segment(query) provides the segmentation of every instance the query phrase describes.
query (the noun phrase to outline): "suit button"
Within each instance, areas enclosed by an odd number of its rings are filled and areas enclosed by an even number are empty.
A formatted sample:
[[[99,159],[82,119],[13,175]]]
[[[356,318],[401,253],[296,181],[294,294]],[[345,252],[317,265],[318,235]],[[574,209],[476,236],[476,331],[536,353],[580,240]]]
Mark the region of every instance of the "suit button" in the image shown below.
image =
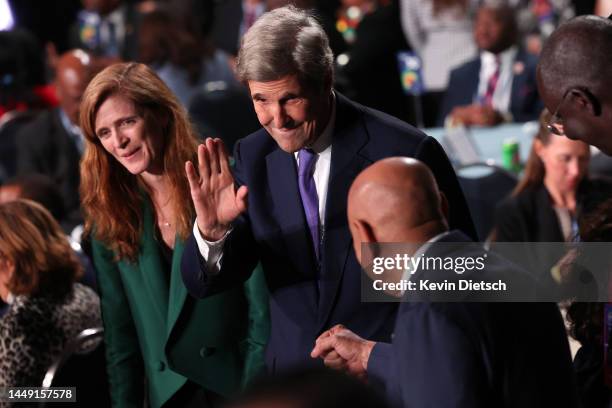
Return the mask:
[[[200,348],[200,355],[203,359],[204,358],[211,356],[214,352],[216,350],[212,347],[205,347],[207,346]]]
[[[159,361],[157,366],[157,370],[160,371],[164,371],[166,366],[165,367],[165,363],[163,361]]]

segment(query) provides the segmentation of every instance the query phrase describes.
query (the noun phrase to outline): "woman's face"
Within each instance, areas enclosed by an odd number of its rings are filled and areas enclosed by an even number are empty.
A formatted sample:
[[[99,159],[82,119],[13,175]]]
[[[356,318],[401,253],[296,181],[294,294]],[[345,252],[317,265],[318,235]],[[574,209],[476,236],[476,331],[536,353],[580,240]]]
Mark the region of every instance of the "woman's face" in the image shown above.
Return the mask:
[[[550,141],[548,145],[544,145],[536,141],[536,152],[544,164],[545,170],[545,181],[547,185],[554,188],[561,194],[574,192],[585,175],[589,164],[590,157],[589,146],[581,141],[575,141],[562,136],[550,135]]]
[[[163,170],[163,158],[164,142],[161,126],[145,123],[145,118],[138,112],[134,103],[123,95],[115,94],[107,98],[101,105],[97,113],[95,121],[95,132],[103,147],[124,167],[132,174],[136,175],[143,174],[150,174],[159,175]]]

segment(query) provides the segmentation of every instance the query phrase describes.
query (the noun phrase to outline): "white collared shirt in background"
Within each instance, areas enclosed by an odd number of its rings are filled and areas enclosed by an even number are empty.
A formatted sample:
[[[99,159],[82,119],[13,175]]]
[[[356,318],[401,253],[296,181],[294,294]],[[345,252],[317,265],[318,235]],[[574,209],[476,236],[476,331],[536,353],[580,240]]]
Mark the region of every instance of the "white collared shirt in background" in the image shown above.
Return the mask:
[[[513,78],[515,74],[515,60],[518,50],[518,46],[512,46],[498,55],[500,59],[500,71],[499,76],[492,100],[492,104],[494,109],[499,112],[506,113],[510,111]],[[477,102],[483,100],[486,93],[489,81],[496,69],[496,55],[487,51],[481,51],[480,58],[481,64],[479,76],[479,81],[477,97]]]

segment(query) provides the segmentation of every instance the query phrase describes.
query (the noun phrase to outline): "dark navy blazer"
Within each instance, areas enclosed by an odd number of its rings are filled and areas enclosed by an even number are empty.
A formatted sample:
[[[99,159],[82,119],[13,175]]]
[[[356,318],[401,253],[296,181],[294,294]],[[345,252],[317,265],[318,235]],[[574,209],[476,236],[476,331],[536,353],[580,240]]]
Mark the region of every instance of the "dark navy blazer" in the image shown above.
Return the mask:
[[[435,303],[422,299],[418,303],[407,297],[399,309],[392,344],[377,344],[371,353],[368,365],[368,376],[373,380],[382,380],[391,399],[405,407],[439,407],[468,408],[508,407],[525,408],[548,407],[577,407],[577,397],[570,353],[566,332],[558,307],[554,303],[478,302]],[[499,256],[489,253],[483,273],[479,275],[449,273],[464,279],[495,281],[500,278],[505,282],[520,283],[523,291],[535,290],[536,284],[527,273]],[[450,250],[430,247],[425,256],[453,256],[474,257],[483,255],[482,245],[468,244],[470,240],[458,231],[453,231],[438,242],[467,244]],[[446,278],[437,275],[443,271],[421,271],[420,278],[441,280]],[[521,280],[506,277],[521,275]]]
[[[332,140],[332,155],[320,269],[317,265],[298,189],[296,164],[293,154],[282,151],[264,128],[237,142],[234,153],[236,182],[249,188],[248,211],[236,221],[225,243],[221,271],[215,276],[207,275],[194,238],[187,241],[182,264],[183,279],[191,294],[200,298],[221,291],[246,279],[258,261],[262,263],[270,292],[271,334],[266,354],[266,363],[271,371],[314,362],[309,355],[316,339],[324,330],[341,323],[365,338],[388,341],[394,324],[397,305],[388,303],[361,303],[361,270],[354,253],[346,214],[348,190],[352,182],[363,169],[377,160],[392,156],[405,156],[418,158],[430,166],[442,191],[446,194],[451,207],[450,224],[472,236],[476,236],[467,206],[454,172],[443,150],[435,140],[400,120],[357,104],[337,93],[336,120]]]
[[[512,113],[514,122],[523,122],[533,120],[537,120],[543,108],[537,89],[536,74],[537,58],[520,49],[517,54],[513,65],[514,75],[512,82],[510,105],[510,112]],[[473,104],[476,98],[478,91],[481,62],[480,55],[478,57],[452,70],[450,76],[449,83],[443,101],[442,107],[438,117],[438,126],[443,126],[445,117],[456,107]]]

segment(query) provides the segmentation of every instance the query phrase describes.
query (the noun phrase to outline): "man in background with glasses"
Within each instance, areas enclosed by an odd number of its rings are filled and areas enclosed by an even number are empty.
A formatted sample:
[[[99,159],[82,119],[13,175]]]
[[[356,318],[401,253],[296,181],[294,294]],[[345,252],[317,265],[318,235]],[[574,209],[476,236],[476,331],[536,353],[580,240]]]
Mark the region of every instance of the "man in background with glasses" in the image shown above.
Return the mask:
[[[543,49],[537,69],[538,88],[545,105],[553,114],[548,127],[551,132],[558,135],[564,135],[571,139],[578,139],[597,147],[608,155],[612,155],[612,95],[609,91],[612,84],[612,20],[594,16],[583,16],[571,20],[558,28],[550,37]]]

